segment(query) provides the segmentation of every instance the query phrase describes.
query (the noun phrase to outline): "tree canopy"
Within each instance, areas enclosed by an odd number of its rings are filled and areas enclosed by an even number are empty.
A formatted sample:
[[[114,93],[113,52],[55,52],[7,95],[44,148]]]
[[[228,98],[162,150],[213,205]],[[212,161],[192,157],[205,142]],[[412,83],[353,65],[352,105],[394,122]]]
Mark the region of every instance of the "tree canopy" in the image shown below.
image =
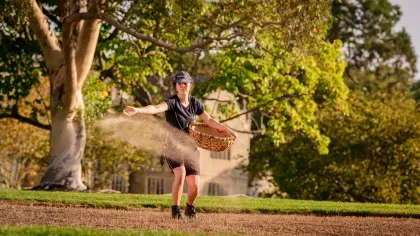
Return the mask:
[[[85,107],[82,90],[92,66],[103,79],[110,78],[115,84],[124,85],[129,88],[135,85],[141,88],[143,104],[153,103],[150,94],[156,94],[159,88],[152,85],[151,81],[165,79],[175,71],[186,66],[185,59],[203,54],[215,56],[220,64],[212,67],[218,70],[205,88],[197,89],[205,94],[218,88],[226,89],[245,101],[252,111],[259,109],[265,114],[271,130],[266,130],[277,144],[286,141],[282,136],[285,127],[290,127],[292,132],[302,132],[313,140],[321,152],[326,152],[327,138],[320,134],[314,114],[318,104],[314,101],[316,94],[345,108],[346,88],[340,79],[344,66],[340,56],[338,43],[330,44],[323,40],[329,19],[329,1],[302,0],[298,1],[181,1],[86,1],[82,0],[66,1],[42,1],[26,0],[18,4],[14,1],[7,1],[2,10],[2,40],[19,43],[7,45],[19,48],[2,58],[2,94],[12,103],[7,103],[2,111],[2,116],[18,119],[49,129],[50,127],[40,119],[41,111],[34,110],[32,117],[24,117],[10,107],[19,99],[23,99],[26,94],[14,95],[31,88],[37,83],[35,78],[28,79],[29,74],[24,75],[11,63],[13,57],[19,60],[23,56],[27,58],[25,64],[40,66],[37,70],[30,68],[23,73],[47,75],[50,81],[51,91],[50,115],[51,121],[51,162],[41,182],[41,187],[62,186],[72,189],[84,189],[80,176],[80,160],[84,150],[86,135],[84,119]],[[27,42],[37,43],[39,47],[29,48],[21,47]],[[12,75],[18,79],[10,79]]]
[[[416,58],[409,35],[403,30],[397,32],[394,28],[402,14],[399,7],[386,1],[357,0],[359,1],[333,1],[332,12],[334,19],[327,36],[329,41],[340,39],[343,43],[344,57],[348,65],[345,70],[345,82],[349,86],[348,113],[344,114],[328,102],[321,104],[316,115],[321,133],[330,138],[329,153],[325,155],[320,154],[313,142],[303,135],[290,137],[290,142],[279,147],[275,147],[271,139],[264,135],[255,137],[252,141],[249,170],[252,175],[259,177],[271,176],[272,180],[278,187],[280,192],[287,193],[289,197],[296,198],[320,200],[365,201],[395,203],[419,203],[420,190],[417,186],[420,180],[418,148],[420,144],[417,131],[419,123],[418,83],[412,84],[414,78]]]
[[[352,89],[365,90],[373,93],[380,91],[391,89],[396,89],[400,91],[408,91],[416,72],[416,62],[417,58],[409,35],[405,29],[397,30],[396,25],[399,21],[402,15],[402,11],[398,5],[394,5],[388,0],[359,0],[355,1],[347,0],[334,0],[332,3],[332,14],[334,17],[333,23],[328,32],[327,38],[330,42],[339,39],[344,43],[345,58],[348,64],[345,75],[347,85]]]
[[[275,182],[282,192],[287,192],[288,196],[292,198],[320,200],[350,201],[396,203],[411,203],[415,204],[420,202],[420,173],[418,168],[420,136],[419,130],[420,118],[414,99],[402,94],[385,95],[374,99],[368,99],[360,92],[350,94],[349,101],[349,116],[344,115],[328,104],[320,111],[321,130],[331,139],[330,152],[326,155],[320,155],[311,141],[303,136],[298,137],[279,149],[275,148],[262,137],[258,137],[254,142],[256,148],[252,149],[251,158],[261,161],[251,161],[251,168],[261,169],[260,173],[266,173],[268,165]],[[268,154],[272,158],[265,158]]]
[[[314,115],[317,108],[315,97],[322,97],[333,100],[345,112],[346,108],[345,101],[347,89],[342,80],[345,63],[341,58],[340,43],[328,43],[323,40],[327,27],[329,6],[326,2],[305,6],[284,4],[280,13],[261,6],[257,6],[250,2],[242,5],[241,1],[235,2],[221,1],[218,7],[225,9],[217,19],[232,20],[247,14],[259,17],[265,22],[251,20],[248,24],[257,24],[249,28],[243,28],[242,20],[234,21],[241,25],[240,35],[211,44],[204,48],[181,54],[162,48],[157,47],[152,43],[137,40],[129,35],[127,40],[122,40],[123,35],[118,36],[110,29],[111,40],[101,40],[98,47],[105,50],[99,53],[103,62],[100,66],[102,79],[109,78],[122,90],[128,91],[136,97],[136,101],[143,106],[159,102],[169,94],[171,85],[168,78],[174,70],[186,70],[202,81],[195,89],[194,94],[204,100],[209,93],[219,89],[224,89],[234,94],[239,102],[249,109],[244,113],[251,113],[259,110],[264,113],[264,122],[271,121],[266,128],[255,126],[255,133],[268,132],[278,145],[286,141],[283,134],[286,129],[295,132],[301,132],[309,136],[318,143],[320,152],[327,152],[328,138],[319,133]],[[172,26],[167,30],[165,24],[156,32],[156,14],[161,22],[167,12],[159,12],[159,7],[157,13],[147,17],[151,17],[151,24],[155,26],[141,29],[151,34],[174,41],[184,42],[200,40],[201,33],[192,34],[190,28],[177,28],[177,34],[171,35]],[[278,21],[285,14],[296,15],[296,22]],[[243,115],[232,109],[224,116],[229,119]],[[114,54],[106,55],[105,49],[114,47]],[[178,20],[168,17],[172,22],[167,25],[179,24]],[[186,17],[185,24],[190,21]]]

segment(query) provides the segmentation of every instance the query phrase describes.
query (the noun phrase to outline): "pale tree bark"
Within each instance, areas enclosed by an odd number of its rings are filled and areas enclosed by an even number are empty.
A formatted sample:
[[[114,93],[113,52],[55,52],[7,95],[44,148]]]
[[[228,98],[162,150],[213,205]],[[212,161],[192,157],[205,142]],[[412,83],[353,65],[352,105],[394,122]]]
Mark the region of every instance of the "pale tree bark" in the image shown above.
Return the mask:
[[[61,1],[59,5],[63,14],[63,44],[61,49],[58,45],[57,39],[51,31],[41,10],[35,0],[27,0],[29,21],[32,28],[36,35],[47,63],[51,85],[51,112],[52,118],[50,147],[51,157],[48,167],[40,183],[35,189],[60,189],[81,191],[86,189],[81,177],[81,160],[85,146],[86,136],[84,117],[84,105],[81,89],[91,67],[100,29],[100,19],[83,19],[68,16],[85,12],[94,7],[95,1],[91,1],[90,5],[84,0]]]

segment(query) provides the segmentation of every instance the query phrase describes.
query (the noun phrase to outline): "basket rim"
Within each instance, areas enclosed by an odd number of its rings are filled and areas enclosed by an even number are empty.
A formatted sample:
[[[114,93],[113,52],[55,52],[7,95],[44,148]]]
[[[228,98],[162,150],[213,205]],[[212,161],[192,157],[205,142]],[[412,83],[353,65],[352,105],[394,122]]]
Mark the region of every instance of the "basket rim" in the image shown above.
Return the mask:
[[[208,127],[208,125],[204,123],[198,122],[193,122],[190,126],[189,131],[192,132],[197,133],[204,136],[211,138],[219,139],[224,140],[228,139],[229,140],[233,140],[233,141],[237,138],[233,137],[220,137],[214,136],[204,133],[198,131],[194,129],[191,129],[195,126],[201,126]]]

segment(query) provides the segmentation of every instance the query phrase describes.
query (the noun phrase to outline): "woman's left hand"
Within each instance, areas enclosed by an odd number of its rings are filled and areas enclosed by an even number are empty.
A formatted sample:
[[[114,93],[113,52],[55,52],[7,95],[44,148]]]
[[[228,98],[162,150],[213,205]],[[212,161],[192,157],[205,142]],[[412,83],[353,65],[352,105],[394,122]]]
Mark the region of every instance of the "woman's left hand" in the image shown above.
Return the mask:
[[[238,137],[236,133],[236,132],[233,131],[229,129],[226,130],[226,131],[229,136],[236,138]]]
[[[236,133],[233,131],[227,128],[227,129],[224,130],[220,129],[215,129],[219,132],[226,132],[230,137],[234,137],[236,138],[238,137]]]

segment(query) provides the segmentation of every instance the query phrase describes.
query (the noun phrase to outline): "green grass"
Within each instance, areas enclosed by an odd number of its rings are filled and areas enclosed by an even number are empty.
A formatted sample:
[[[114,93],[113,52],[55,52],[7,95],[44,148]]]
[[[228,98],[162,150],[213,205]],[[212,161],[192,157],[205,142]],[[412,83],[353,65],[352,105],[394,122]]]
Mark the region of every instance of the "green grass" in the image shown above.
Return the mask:
[[[206,235],[204,234],[196,234],[175,232],[159,231],[128,231],[121,230],[117,231],[99,230],[84,228],[70,228],[62,227],[40,226],[14,227],[6,226],[0,226],[0,235],[5,236],[11,236],[42,235],[73,235],[106,236],[127,236],[138,235],[145,236],[166,235],[170,236],[185,235]]]
[[[196,206],[198,212],[224,212],[247,213],[291,214],[341,215],[366,216],[381,216],[404,217],[411,217],[420,218],[420,205],[385,204],[365,203],[334,202],[328,201],[312,201],[264,198],[222,197],[200,196],[197,201]],[[56,203],[70,205],[77,205],[86,207],[101,208],[112,208],[123,209],[147,207],[154,208],[170,208],[171,204],[171,199],[170,195],[149,195],[127,194],[111,194],[89,193],[62,192],[4,190],[0,192],[0,200],[14,202]],[[183,197],[184,202],[181,204],[185,204],[185,197]]]

